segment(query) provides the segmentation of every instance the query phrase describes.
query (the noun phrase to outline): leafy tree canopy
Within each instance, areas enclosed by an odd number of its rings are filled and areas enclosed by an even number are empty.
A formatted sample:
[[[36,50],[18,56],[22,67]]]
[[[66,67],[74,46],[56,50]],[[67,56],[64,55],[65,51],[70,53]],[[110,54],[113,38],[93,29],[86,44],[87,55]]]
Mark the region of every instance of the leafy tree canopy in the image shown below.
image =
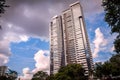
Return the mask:
[[[18,73],[16,71],[9,69],[8,68],[8,73],[7,73],[10,79],[11,78],[13,80],[14,80],[18,77]]]
[[[115,52],[119,53],[120,55],[120,34],[119,37],[116,38],[114,42]]]
[[[0,14],[2,14],[5,12],[5,7],[9,7],[10,6],[6,5],[6,0],[0,0]],[[0,15],[0,16],[1,16],[2,15]]]
[[[110,75],[115,76],[120,76],[120,54],[116,54],[112,56],[108,62],[107,60],[104,64],[98,65],[97,66],[95,69],[95,76],[99,77],[97,78],[101,78],[104,76],[102,75],[109,77],[107,76],[112,76]]]
[[[96,64],[95,71],[95,76],[99,78],[102,78],[102,64]]]
[[[115,52],[120,53],[120,0],[103,0],[102,5],[104,7],[105,15],[105,20],[109,25],[111,29],[111,33],[117,33],[118,35],[116,38],[114,42]]]
[[[84,70],[80,64],[70,64],[64,67],[61,67],[58,72],[59,73],[55,74],[54,80],[86,80],[86,78],[84,74],[85,71]]]
[[[38,72],[34,74],[32,80],[47,80],[45,79],[49,76],[48,75],[47,73],[42,71],[38,71]]]
[[[106,14],[105,15],[105,20],[109,25],[111,28],[112,33],[116,33],[114,32],[119,33],[120,33],[120,0],[103,0],[103,4],[102,5],[104,8]]]
[[[112,75],[115,76],[119,76],[120,74],[120,54],[115,54],[117,55],[113,55],[110,59],[110,61],[112,65]]]

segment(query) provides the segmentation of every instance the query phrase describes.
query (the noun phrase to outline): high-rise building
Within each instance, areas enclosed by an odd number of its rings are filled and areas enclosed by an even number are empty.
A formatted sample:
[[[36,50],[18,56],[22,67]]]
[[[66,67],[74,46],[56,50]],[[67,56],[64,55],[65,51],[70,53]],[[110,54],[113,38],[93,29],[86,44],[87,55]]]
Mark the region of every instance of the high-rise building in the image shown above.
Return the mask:
[[[93,69],[93,65],[92,56],[91,52],[88,38],[85,26],[83,12],[82,13],[82,8],[79,2],[74,2],[76,3],[71,4],[69,8],[69,9],[66,10],[62,12],[62,14],[58,16],[54,16],[50,24],[50,62],[50,74],[56,74],[60,67],[65,66],[65,65],[74,63],[81,64],[85,70],[85,74],[87,75],[89,70],[91,70]]]

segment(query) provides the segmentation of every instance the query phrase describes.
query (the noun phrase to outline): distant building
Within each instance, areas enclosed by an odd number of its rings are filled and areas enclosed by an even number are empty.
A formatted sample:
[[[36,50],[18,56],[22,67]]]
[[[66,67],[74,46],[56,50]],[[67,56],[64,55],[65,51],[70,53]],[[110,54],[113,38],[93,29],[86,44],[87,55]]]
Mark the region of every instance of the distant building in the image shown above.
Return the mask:
[[[0,66],[0,76],[5,76],[7,74],[5,74],[7,70],[7,66]]]
[[[70,5],[69,9],[66,10],[62,12],[62,14],[58,16],[54,16],[50,24],[50,62],[50,74],[54,74],[57,73],[60,68],[60,67],[65,66],[65,65],[74,63],[81,64],[85,70],[85,74],[88,75],[88,72],[91,70],[93,70],[93,63],[92,56],[91,52],[88,38],[85,26],[83,13],[82,8],[79,2],[77,2]]]

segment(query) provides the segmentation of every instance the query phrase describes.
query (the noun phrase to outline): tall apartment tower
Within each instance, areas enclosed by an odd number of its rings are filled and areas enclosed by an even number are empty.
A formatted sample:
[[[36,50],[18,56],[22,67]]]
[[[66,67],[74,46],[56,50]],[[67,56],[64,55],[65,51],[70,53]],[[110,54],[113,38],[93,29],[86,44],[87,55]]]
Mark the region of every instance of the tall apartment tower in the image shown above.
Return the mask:
[[[85,74],[88,75],[88,71],[91,70],[93,70],[93,63],[92,56],[91,52],[88,38],[85,26],[83,12],[82,13],[82,8],[79,2],[74,2],[76,3],[71,4],[69,8],[69,9],[66,10],[62,12],[62,14],[58,16],[54,16],[50,24],[50,74],[56,74],[60,67],[65,66],[65,65],[74,63],[81,64],[85,70]]]

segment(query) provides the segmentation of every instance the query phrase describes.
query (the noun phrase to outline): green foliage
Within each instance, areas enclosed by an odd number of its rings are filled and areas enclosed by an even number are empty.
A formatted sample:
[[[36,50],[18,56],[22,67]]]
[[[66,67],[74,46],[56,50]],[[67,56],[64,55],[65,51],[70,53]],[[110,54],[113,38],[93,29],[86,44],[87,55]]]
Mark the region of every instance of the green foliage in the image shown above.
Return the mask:
[[[14,80],[18,77],[18,73],[16,71],[9,69],[7,70],[9,70],[7,74],[9,78],[10,79]]]
[[[0,76],[0,80],[7,80],[9,79],[5,76]]]
[[[42,71],[38,71],[38,72],[34,74],[32,80],[47,80],[45,79],[49,76],[48,75],[47,73]]]
[[[102,66],[102,72],[104,76],[110,76],[112,73],[112,63],[108,62],[105,62]]]
[[[120,54],[115,54],[117,55],[113,55],[110,59],[111,64],[112,62],[112,75],[115,76],[116,76],[120,75]]]
[[[120,0],[103,0],[102,5],[104,7],[105,15],[105,20],[109,25],[111,29],[111,33],[117,33],[118,35],[115,40],[114,43],[115,51],[118,53],[120,53]]]
[[[18,73],[17,72],[10,69],[8,69],[8,73],[7,71],[4,76],[0,76],[0,80],[16,80],[17,76],[18,78]]]
[[[113,55],[110,59],[110,60],[104,63],[105,64],[97,65],[97,67],[95,69],[95,76],[99,77],[97,78],[102,78],[103,76],[107,76],[107,77],[111,75],[114,76],[120,76],[120,54],[115,54],[117,55]]]
[[[6,0],[0,0],[0,14],[2,14],[5,12],[5,7],[9,7],[10,6],[6,5]],[[0,15],[0,16],[1,16],[2,15]]]
[[[55,80],[86,80],[86,78],[84,74],[85,71],[84,70],[80,64],[70,64],[64,67],[60,68],[57,74],[55,74],[54,79]]]
[[[120,0],[103,0],[103,4],[102,5],[104,8],[106,14],[105,15],[105,20],[109,25],[111,28],[112,33],[116,33],[114,32],[119,33],[120,33]]]
[[[3,14],[5,11],[5,7],[9,7],[10,6],[6,5],[6,0],[0,0],[0,18],[2,13]],[[2,29],[1,25],[0,24],[0,29]]]
[[[120,0],[103,0],[102,5],[104,7],[105,15],[105,20],[109,25],[111,29],[111,33],[117,33],[118,34],[114,42],[115,52],[119,53],[115,55],[114,55],[111,57],[109,62],[105,62],[102,66],[102,75],[106,75],[104,76],[112,74],[112,76],[120,76]]]
[[[114,42],[115,52],[116,52],[120,54],[120,37],[117,37]],[[120,35],[119,34],[119,36],[120,36]]]
[[[54,77],[54,75],[49,75],[51,76],[48,76],[46,80],[55,80]]]
[[[100,64],[96,64],[95,72],[95,76],[99,78],[102,78],[102,65]]]
[[[117,63],[117,66],[120,66],[120,54],[116,54],[114,55],[110,58],[110,62],[115,63]]]

